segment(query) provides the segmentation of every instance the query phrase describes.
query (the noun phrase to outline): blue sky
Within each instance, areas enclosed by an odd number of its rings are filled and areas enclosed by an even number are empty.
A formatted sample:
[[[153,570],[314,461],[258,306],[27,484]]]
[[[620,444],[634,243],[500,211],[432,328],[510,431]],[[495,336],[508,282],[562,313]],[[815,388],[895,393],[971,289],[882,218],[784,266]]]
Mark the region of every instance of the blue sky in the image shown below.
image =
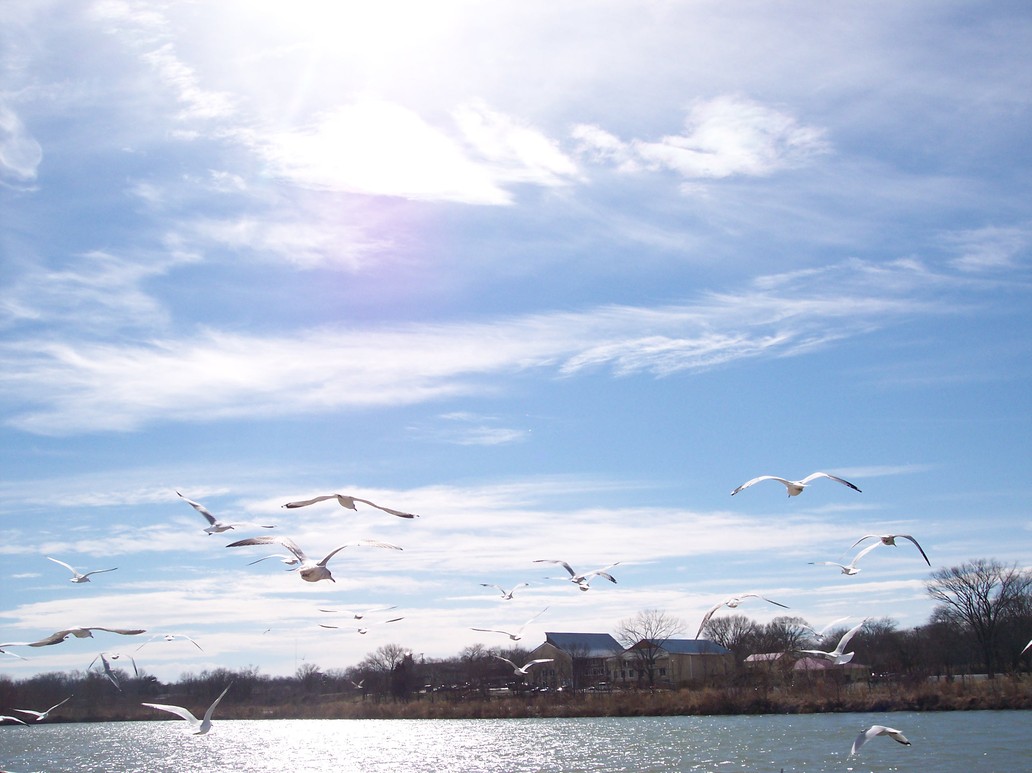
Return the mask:
[[[683,619],[689,637],[712,604],[737,593],[761,592],[818,626],[844,614],[892,618],[905,627],[926,623],[933,606],[923,589],[930,570],[909,544],[870,552],[855,578],[809,562],[841,559],[863,534],[912,533],[938,568],[986,557],[1030,567],[1032,458],[1032,206],[1029,198],[1032,13],[1025,3],[432,3],[295,3],[15,2],[4,3],[0,116],[0,283],[0,547],[3,557],[0,639],[31,641],[74,624],[188,634],[202,644],[156,642],[137,654],[139,667],[164,679],[220,666],[289,675],[302,662],[343,669],[386,642],[445,658],[474,643],[505,646],[509,640],[470,627],[514,629],[542,610],[521,642],[533,648],[545,631],[614,631],[620,621],[652,607]],[[338,582],[305,583],[257,548],[225,548],[254,529],[213,536],[176,490],[225,519],[271,523],[317,558],[356,539],[386,540],[404,549],[346,548],[329,563]],[[138,641],[103,634],[2,659],[4,674],[84,669],[99,651],[134,653]],[[319,628],[334,617],[317,610],[384,606],[405,619],[366,633]],[[761,473],[799,478],[819,469],[850,479],[862,494],[824,479],[795,498],[770,481],[729,496],[734,487]],[[413,520],[326,503],[285,511],[283,503],[338,491],[422,516]],[[537,559],[561,559],[584,571],[619,561],[614,577],[582,593]],[[78,586],[47,555],[85,570],[119,567]],[[761,622],[786,611],[754,600],[736,610]],[[479,583],[530,585],[505,602]]]

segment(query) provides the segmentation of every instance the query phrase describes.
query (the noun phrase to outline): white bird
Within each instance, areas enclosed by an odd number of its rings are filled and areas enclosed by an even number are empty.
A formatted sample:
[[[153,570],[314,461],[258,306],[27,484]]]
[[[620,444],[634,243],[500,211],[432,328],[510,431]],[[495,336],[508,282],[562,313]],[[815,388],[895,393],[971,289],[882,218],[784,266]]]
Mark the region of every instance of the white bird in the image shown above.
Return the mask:
[[[539,563],[550,563],[562,565],[567,570],[570,575],[570,581],[576,584],[581,591],[587,591],[591,588],[588,581],[590,577],[599,576],[604,578],[615,584],[617,581],[612,575],[608,573],[608,570],[620,564],[620,562],[616,562],[605,567],[580,574],[576,573],[570,565],[566,562],[561,560],[545,559],[533,560]]]
[[[851,547],[855,547],[865,540],[873,538],[880,540],[881,544],[889,546],[896,546],[896,538],[902,538],[911,541],[917,548],[926,562],[927,565],[931,565],[927,556],[922,548],[913,536],[906,534],[898,534],[872,535],[866,535],[857,540]]]
[[[362,635],[366,634],[371,630],[368,625],[353,629],[358,633]],[[404,619],[404,617],[397,617],[383,621],[384,624],[396,622]],[[319,624],[321,627],[329,629],[339,629],[341,626],[326,624]]]
[[[151,637],[137,648],[138,651],[148,644],[159,639],[170,642],[179,639],[184,639],[190,642],[198,649],[203,652],[203,648],[193,639],[187,635],[181,634],[167,633],[165,634],[159,634]]]
[[[42,712],[24,709],[13,709],[15,711],[36,717],[36,723],[44,720],[48,717],[50,713],[70,700],[74,696],[70,696]]]
[[[731,492],[732,496],[749,487],[761,481],[772,480],[782,483],[787,489],[789,497],[798,495],[814,480],[818,478],[826,478],[840,483],[858,492],[862,491],[857,486],[843,479],[824,472],[814,472],[801,480],[795,481],[772,475],[764,475],[754,478],[739,486]]]
[[[90,582],[90,576],[94,574],[115,571],[117,568],[90,571],[84,574],[78,572],[75,568],[64,562],[54,558],[47,556],[49,560],[62,566],[72,572],[73,576],[70,581],[74,583],[81,583]]]
[[[0,714],[0,725],[8,721],[21,724],[26,726],[27,723],[20,719],[16,717],[5,715]]]
[[[205,713],[202,720],[198,720],[188,709],[179,706],[150,703],[142,703],[141,705],[157,709],[175,714],[185,720],[194,730],[194,734],[206,734],[211,729],[212,725],[211,718],[215,709],[230,688],[230,683],[208,708]]]
[[[143,629],[114,629],[102,627],[74,627],[64,630],[58,631],[45,638],[35,642],[29,643],[25,646],[38,647],[47,646],[57,644],[72,636],[79,638],[93,638],[92,631],[104,631],[122,635],[138,635],[147,632]]]
[[[860,551],[848,564],[844,565],[836,562],[830,561],[808,562],[812,565],[821,565],[838,566],[843,574],[849,576],[853,576],[859,573],[860,569],[856,566],[857,562],[868,553],[884,543],[876,542]]]
[[[911,742],[903,735],[901,731],[888,727],[880,725],[873,725],[869,728],[860,732],[852,746],[850,754],[856,754],[861,747],[869,740],[877,736],[886,735],[901,744],[910,746]]]
[[[507,663],[513,668],[514,675],[519,676],[528,676],[530,668],[537,664],[551,662],[555,660],[552,658],[545,658],[535,659],[528,662],[521,667],[516,665],[514,662],[504,657],[497,655],[492,656]]]
[[[319,611],[332,614],[341,614],[349,616],[353,619],[361,621],[365,616],[374,612],[385,611],[389,611],[397,608],[397,605],[392,605],[365,609],[357,612],[349,610],[334,610],[322,608]]]
[[[367,500],[347,495],[337,494],[329,494],[315,497],[311,499],[286,503],[283,507],[293,509],[308,506],[320,502],[334,499],[344,508],[357,511],[356,502],[360,502],[390,514],[403,518],[412,519],[420,516],[413,514],[399,511],[384,507]]]
[[[866,622],[868,618],[865,617],[860,623],[845,633],[840,639],[835,649],[829,652],[813,649],[804,649],[798,651],[808,654],[814,655],[831,661],[836,665],[846,664],[851,661],[854,655],[853,652],[845,653],[844,651],[849,642]]]
[[[525,627],[546,611],[549,608],[547,607],[540,612],[536,614],[525,623],[514,633],[502,630],[494,629],[472,628],[471,631],[499,633],[506,635],[513,641],[519,641],[522,637],[522,633]]]
[[[304,581],[315,582],[325,579],[335,582],[330,571],[326,566],[329,560],[340,551],[348,547],[357,546],[368,546],[402,550],[402,548],[388,543],[371,540],[362,540],[337,547],[318,562],[307,557],[297,544],[287,537],[262,536],[240,540],[230,544],[226,547],[235,547],[256,545],[279,544],[286,548],[300,560],[298,571]]]
[[[104,676],[121,692],[122,688],[110,664],[109,659],[116,660],[122,656],[118,653],[99,653],[93,660],[87,668],[87,671],[91,669],[98,659],[101,659]],[[137,677],[139,676],[135,661],[132,656],[128,656],[133,665],[134,672]]]
[[[703,618],[695,638],[698,639],[706,625],[715,612],[725,606],[732,609],[736,608],[747,598],[758,598],[773,604],[785,608],[789,608],[785,605],[754,593],[746,593],[740,595],[731,597],[717,604],[706,613]]]
[[[229,523],[223,522],[215,518],[204,506],[199,503],[187,498],[177,491],[176,493],[203,516],[208,521],[209,526],[203,530],[210,535],[236,529],[238,527],[249,527],[270,529],[276,527],[273,525],[265,525],[248,522],[237,522]]]
[[[501,597],[505,600],[512,600],[514,592],[521,587],[528,587],[529,583],[524,582],[514,586],[510,591],[496,584],[486,583],[480,583],[481,586],[495,588],[501,593]]]

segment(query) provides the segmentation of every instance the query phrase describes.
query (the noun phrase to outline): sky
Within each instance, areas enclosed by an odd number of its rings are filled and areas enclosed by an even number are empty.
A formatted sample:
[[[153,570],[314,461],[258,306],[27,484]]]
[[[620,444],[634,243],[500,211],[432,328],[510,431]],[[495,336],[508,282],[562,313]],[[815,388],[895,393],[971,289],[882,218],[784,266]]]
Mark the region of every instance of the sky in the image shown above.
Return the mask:
[[[388,643],[425,658],[448,658],[475,644],[505,648],[519,626],[530,650],[550,631],[615,633],[621,622],[652,608],[679,619],[691,639],[706,611],[733,594],[758,593],[790,609],[752,598],[733,611],[762,623],[788,613],[819,627],[844,614],[922,626],[935,608],[925,589],[931,572],[981,558],[1032,567],[1032,195],[1032,9],[1024,2],[508,2],[172,2],[12,0],[0,6],[0,465],[0,643],[34,641],[74,625],[147,630],[133,639],[105,632],[0,658],[5,676],[85,669],[99,652],[134,655],[139,669],[166,681],[220,667],[287,676],[304,664],[343,670]],[[316,560],[347,543],[327,564],[336,581],[307,582],[274,559],[281,546],[225,547],[258,533],[290,538]],[[847,562],[862,536],[912,534],[932,563],[906,541],[867,553],[853,577],[819,561]],[[795,498],[774,480],[729,493],[759,474],[799,479],[818,470],[850,480],[860,492],[821,478]],[[406,520],[359,503],[354,512],[329,501],[289,510],[282,504],[337,492],[420,516]],[[539,560],[564,560],[580,572],[617,564],[582,593],[559,566]],[[177,492],[241,527],[217,535]],[[381,607],[363,635],[343,611]],[[77,585],[52,557],[84,571],[117,568]],[[523,584],[510,601],[483,584]],[[353,543],[382,540],[401,551]]]

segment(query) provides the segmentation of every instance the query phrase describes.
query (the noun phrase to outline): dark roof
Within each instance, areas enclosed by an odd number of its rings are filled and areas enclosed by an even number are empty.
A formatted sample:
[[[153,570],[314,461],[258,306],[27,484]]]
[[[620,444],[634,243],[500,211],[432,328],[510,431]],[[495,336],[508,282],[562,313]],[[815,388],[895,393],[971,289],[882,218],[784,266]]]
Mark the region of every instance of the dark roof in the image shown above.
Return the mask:
[[[703,639],[662,639],[658,640],[650,640],[653,645],[671,654],[704,655],[722,655],[731,654],[730,650],[712,641]],[[642,646],[645,640],[634,646]]]
[[[622,652],[624,648],[608,633],[579,633],[545,632],[546,642],[572,656],[581,657],[608,657]]]

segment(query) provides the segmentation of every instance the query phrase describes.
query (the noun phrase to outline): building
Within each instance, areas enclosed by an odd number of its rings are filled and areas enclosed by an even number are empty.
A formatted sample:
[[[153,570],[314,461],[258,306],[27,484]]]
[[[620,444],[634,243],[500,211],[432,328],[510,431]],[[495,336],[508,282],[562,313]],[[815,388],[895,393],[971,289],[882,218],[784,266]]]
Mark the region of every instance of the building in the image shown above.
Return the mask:
[[[734,655],[729,649],[706,639],[643,639],[611,659],[608,665],[613,683],[621,686],[648,687],[657,686],[675,688],[700,685],[723,679],[734,672],[735,664]]]
[[[530,678],[535,686],[557,689],[583,689],[607,686],[610,681],[608,662],[623,651],[623,647],[608,633],[581,633],[545,632],[545,641],[531,652],[530,658],[552,658],[553,662],[535,667],[531,672]]]
[[[798,655],[792,652],[777,652],[775,653],[761,653],[750,655],[744,660],[744,666],[749,670],[755,672],[761,671],[768,674],[779,674],[784,678],[789,678],[794,681],[800,678],[809,679],[825,679],[831,677],[846,682],[867,681],[871,675],[871,666],[852,662],[843,664],[836,664],[825,658]]]

